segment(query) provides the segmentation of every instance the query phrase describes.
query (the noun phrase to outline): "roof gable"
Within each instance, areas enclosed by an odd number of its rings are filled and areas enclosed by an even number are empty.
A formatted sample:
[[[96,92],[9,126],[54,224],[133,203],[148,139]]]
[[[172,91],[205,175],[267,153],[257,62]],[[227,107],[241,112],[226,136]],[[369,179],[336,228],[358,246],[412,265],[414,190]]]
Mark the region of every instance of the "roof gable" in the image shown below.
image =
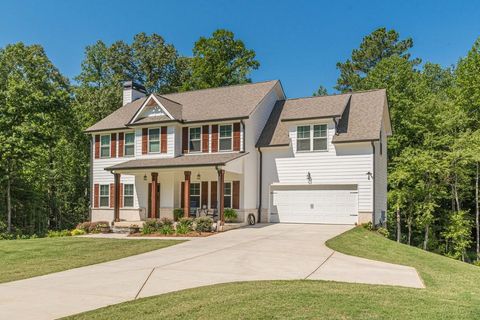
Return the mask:
[[[151,94],[145,101],[138,110],[132,118],[128,123],[128,125],[131,125],[139,123],[147,123],[163,121],[169,121],[174,120],[181,121],[181,114],[182,106],[176,102],[175,102],[154,94]]]
[[[285,146],[290,144],[290,139],[288,135],[288,121],[296,121],[312,119],[329,118],[334,118],[338,119],[337,133],[333,139],[334,143],[378,140],[380,131],[384,122],[387,135],[391,134],[387,102],[386,91],[382,89],[362,92],[354,92],[346,94],[309,98],[293,99],[277,102],[257,142],[257,147]]]
[[[224,87],[205,89],[162,95],[152,94],[148,97],[139,99],[122,107],[86,130],[86,132],[102,131],[125,128],[131,126],[150,123],[170,121],[193,122],[200,122],[248,118],[260,103],[272,90],[276,90],[276,96],[284,96],[283,90],[278,80],[264,82],[243,84]]]

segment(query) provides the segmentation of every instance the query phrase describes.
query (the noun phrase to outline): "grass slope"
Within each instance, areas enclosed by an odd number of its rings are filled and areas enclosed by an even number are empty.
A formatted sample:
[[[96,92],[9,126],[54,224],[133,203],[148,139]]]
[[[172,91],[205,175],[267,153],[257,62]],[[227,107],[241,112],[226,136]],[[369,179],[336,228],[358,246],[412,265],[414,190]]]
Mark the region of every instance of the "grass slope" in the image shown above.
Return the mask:
[[[22,240],[8,240],[0,241],[0,283],[28,278],[69,269],[103,262],[117,259],[158,249],[173,245],[183,241],[169,240],[139,240],[99,239],[72,237],[64,237],[62,238],[46,238]]]
[[[308,319],[472,319],[480,317],[480,268],[404,245],[398,244],[361,228],[356,228],[330,240],[327,244],[332,248],[338,251],[367,258],[413,266],[419,271],[426,284],[427,289],[415,289],[396,287],[320,281],[267,281],[224,284],[187,290],[138,300],[104,308],[71,317],[70,319],[130,319],[135,318],[148,319],[277,319],[285,318]]]

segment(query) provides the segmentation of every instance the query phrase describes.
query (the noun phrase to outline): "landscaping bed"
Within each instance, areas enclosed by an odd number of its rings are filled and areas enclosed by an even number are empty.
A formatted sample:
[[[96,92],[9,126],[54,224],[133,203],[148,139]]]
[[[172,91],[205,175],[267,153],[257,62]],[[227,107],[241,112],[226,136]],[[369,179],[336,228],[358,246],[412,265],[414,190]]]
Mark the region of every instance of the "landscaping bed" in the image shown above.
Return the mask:
[[[169,237],[167,238],[176,237],[180,237],[178,238],[185,237],[207,237],[215,234],[215,232],[188,232],[190,233],[182,234],[175,234],[177,233],[171,234],[167,234],[155,233],[147,234],[137,233],[129,234],[128,237]]]
[[[205,237],[214,234],[215,225],[213,220],[209,217],[199,217],[194,219],[190,218],[179,218],[178,221],[174,221],[168,218],[154,219],[149,219],[145,221],[142,228],[135,225],[130,226],[130,236],[133,237]]]

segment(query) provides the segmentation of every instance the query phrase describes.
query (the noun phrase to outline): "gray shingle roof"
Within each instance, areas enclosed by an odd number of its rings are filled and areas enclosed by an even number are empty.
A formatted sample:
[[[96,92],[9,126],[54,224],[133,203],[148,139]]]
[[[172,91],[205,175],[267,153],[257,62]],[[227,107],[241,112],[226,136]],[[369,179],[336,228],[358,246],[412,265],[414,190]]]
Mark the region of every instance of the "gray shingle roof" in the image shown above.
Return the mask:
[[[111,166],[104,169],[109,171],[116,170],[163,168],[183,167],[202,166],[207,166],[224,165],[249,153],[219,153],[217,154],[187,155],[182,155],[174,158],[148,159],[135,159]]]
[[[293,99],[284,101],[278,101],[274,108],[266,125],[257,143],[257,147],[281,146],[289,145],[290,141],[288,134],[288,121],[307,119],[331,117],[340,118],[338,129],[338,135],[334,136],[333,143],[356,141],[378,140],[385,108],[387,108],[387,104],[386,91],[382,89],[337,95],[308,98]]]
[[[196,122],[226,119],[231,119],[246,118],[254,111],[256,107],[262,100],[274,87],[280,81],[276,80],[262,82],[252,83],[216,88],[198,90],[155,96],[176,120],[188,122]],[[120,108],[110,115],[100,121],[86,130],[86,132],[106,130],[124,128],[127,123],[131,120],[142,105],[146,98],[142,98],[126,105]]]
[[[85,130],[85,132],[91,132],[107,130],[119,129],[126,128],[125,124],[129,122],[137,111],[146,100],[148,98],[144,97],[134,101],[119,108],[115,111],[109,115]]]
[[[292,99],[288,99],[285,104],[284,111],[282,115],[282,121],[288,121],[302,119],[333,117],[331,116],[341,117],[350,98],[351,94],[340,94],[342,95],[323,96]]]

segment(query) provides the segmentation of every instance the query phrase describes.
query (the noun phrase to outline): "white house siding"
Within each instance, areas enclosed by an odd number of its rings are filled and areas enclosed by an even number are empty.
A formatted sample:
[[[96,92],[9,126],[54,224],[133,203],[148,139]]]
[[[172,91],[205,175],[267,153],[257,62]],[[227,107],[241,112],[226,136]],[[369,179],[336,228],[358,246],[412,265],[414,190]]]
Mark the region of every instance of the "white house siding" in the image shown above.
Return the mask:
[[[175,156],[175,126],[169,125],[167,128],[167,153],[152,153],[142,154],[142,129],[145,128],[153,129],[160,128],[165,125],[152,124],[152,125],[140,128],[136,128],[135,133],[135,158],[139,159],[152,158],[167,158]]]
[[[382,141],[381,147],[382,151],[380,154],[380,142],[375,142],[375,205],[375,223],[378,224],[381,222],[382,210],[386,220],[387,204],[387,138],[383,129],[381,133]]]
[[[132,159],[134,157],[127,157],[101,158],[95,159],[94,135],[92,136],[93,142],[93,147],[91,151],[92,163],[93,166],[92,171],[93,176],[92,183],[94,184],[107,184],[109,185],[114,183],[114,175],[108,171],[103,169]],[[113,208],[93,208],[93,189],[91,193],[92,213],[92,221],[113,221]],[[121,175],[120,183],[127,184],[135,184],[135,177],[132,175]],[[134,187],[134,207],[128,209],[136,209],[139,207],[136,187]],[[100,134],[110,134],[114,132],[103,132]],[[118,155],[118,141],[116,142],[117,150],[116,154]]]
[[[250,209],[254,212],[258,207],[259,164],[259,155],[255,145],[268,119],[277,100],[285,98],[278,82],[277,85],[267,94],[247,120],[245,120],[245,149],[249,154],[244,157],[244,182],[241,187],[241,199],[245,208]],[[244,190],[243,186],[248,186],[248,188]]]
[[[302,122],[301,124],[328,123],[328,150],[315,152],[296,152],[296,127],[298,123],[290,125],[289,132],[291,143],[290,147],[263,148],[263,175],[262,198],[262,208],[267,209],[269,205],[270,187],[271,183],[298,184],[308,184],[307,176],[309,171],[312,179],[312,184],[358,184],[358,206],[359,214],[366,213],[371,215],[373,208],[373,179],[368,179],[367,171],[373,172],[373,156],[371,142],[332,144],[331,141],[335,133],[334,122],[329,120],[325,122]]]

